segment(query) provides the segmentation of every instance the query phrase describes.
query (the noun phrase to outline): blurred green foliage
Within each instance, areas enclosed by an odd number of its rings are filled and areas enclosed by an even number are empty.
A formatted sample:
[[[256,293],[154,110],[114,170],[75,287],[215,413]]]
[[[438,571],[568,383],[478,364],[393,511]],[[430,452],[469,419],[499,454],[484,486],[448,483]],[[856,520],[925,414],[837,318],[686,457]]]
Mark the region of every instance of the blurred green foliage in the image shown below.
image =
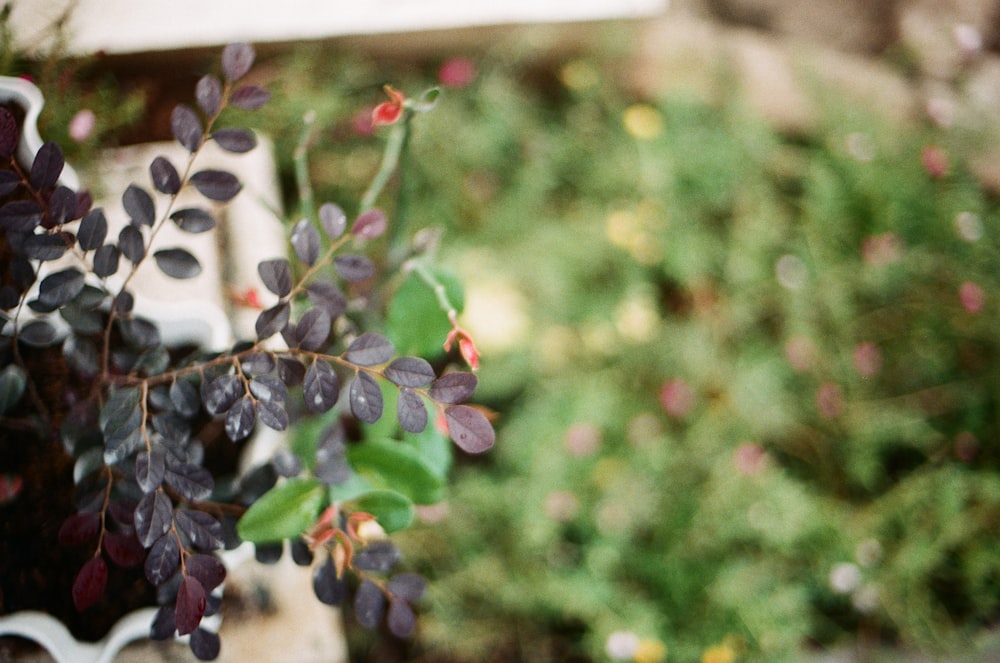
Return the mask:
[[[820,128],[806,136],[779,136],[731,100],[716,106],[678,97],[637,104],[597,59],[569,59],[542,76],[510,60],[483,58],[473,87],[451,92],[413,137],[407,218],[443,225],[467,286],[467,323],[484,350],[480,392],[501,415],[498,447],[488,457],[459,465],[445,518],[409,533],[410,555],[433,580],[417,650],[455,653],[470,661],[498,651],[515,660],[608,660],[609,636],[624,631],[667,646],[669,660],[698,661],[721,648],[744,660],[795,660],[849,642],[885,643],[931,653],[968,653],[996,621],[1000,599],[997,326],[998,207],[963,167],[966,136],[925,125],[891,125],[877,115],[831,105]],[[931,149],[950,159],[945,173],[934,172]],[[633,660],[655,660],[640,646]]]

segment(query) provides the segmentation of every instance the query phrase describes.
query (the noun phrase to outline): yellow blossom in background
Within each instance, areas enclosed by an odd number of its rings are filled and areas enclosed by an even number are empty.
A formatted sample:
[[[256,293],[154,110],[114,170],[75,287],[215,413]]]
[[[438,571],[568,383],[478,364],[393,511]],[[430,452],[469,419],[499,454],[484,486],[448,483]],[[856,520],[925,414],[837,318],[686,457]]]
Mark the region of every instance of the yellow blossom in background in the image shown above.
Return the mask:
[[[623,114],[623,124],[627,132],[636,139],[647,140],[657,137],[662,133],[664,124],[662,115],[656,108],[647,104],[634,104],[626,109]]]
[[[660,663],[666,659],[667,655],[667,648],[661,641],[654,639],[641,639],[633,658],[636,663]]]
[[[560,80],[567,88],[575,90],[582,90],[593,87],[599,83],[599,76],[598,72],[592,64],[582,60],[575,60],[566,64],[560,69],[559,76]]]
[[[617,306],[615,321],[616,328],[620,336],[628,341],[638,343],[649,341],[653,339],[659,325],[660,319],[656,309],[656,303],[650,295],[633,295]]]
[[[702,655],[701,663],[734,663],[736,659],[736,654],[733,648],[728,644],[720,644],[708,648]]]
[[[661,223],[657,218],[648,216],[645,210],[636,211],[628,210],[615,210],[607,217],[605,229],[606,235],[613,244],[629,252],[635,260],[642,264],[649,265],[657,263],[662,258],[660,246],[653,232]]]
[[[553,325],[542,330],[540,337],[533,347],[536,352],[535,363],[548,372],[555,372],[565,367],[574,358],[574,349],[580,345],[581,339],[577,332],[571,327],[560,325]]]

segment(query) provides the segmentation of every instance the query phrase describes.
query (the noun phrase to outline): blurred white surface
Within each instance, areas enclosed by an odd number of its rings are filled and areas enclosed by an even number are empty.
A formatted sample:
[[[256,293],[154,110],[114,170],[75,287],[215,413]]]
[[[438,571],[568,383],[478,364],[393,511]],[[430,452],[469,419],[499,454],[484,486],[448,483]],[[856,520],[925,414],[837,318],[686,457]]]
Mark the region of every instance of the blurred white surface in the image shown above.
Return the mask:
[[[21,0],[13,5],[12,22],[15,38],[22,49],[43,48],[52,36],[51,26],[65,16],[69,39],[67,46],[70,53],[131,53],[216,45],[235,41],[274,42],[325,38],[346,35],[390,33],[509,24],[566,22],[639,17],[661,14],[670,0],[506,0],[502,2],[470,2],[463,0],[285,0],[276,3],[270,0],[81,0]]]

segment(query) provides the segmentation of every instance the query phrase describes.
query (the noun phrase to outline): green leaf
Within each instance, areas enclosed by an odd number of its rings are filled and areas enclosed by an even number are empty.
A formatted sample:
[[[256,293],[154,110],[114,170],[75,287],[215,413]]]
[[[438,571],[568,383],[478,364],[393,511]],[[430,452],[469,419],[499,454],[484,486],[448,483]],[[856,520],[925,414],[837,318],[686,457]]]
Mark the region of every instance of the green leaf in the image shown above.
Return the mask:
[[[0,373],[0,413],[7,413],[21,399],[26,387],[26,376],[24,371],[17,365],[11,364],[4,368]]]
[[[348,460],[356,472],[371,480],[374,485],[397,491],[418,504],[433,504],[441,501],[444,497],[444,480],[422,457],[414,447],[398,441],[384,439],[368,441],[351,447],[348,452]]]
[[[353,474],[348,480],[343,483],[329,486],[328,498],[330,502],[339,503],[355,500],[368,493],[374,490],[371,482],[367,479],[357,474]]]
[[[423,432],[418,434],[404,433],[403,442],[412,448],[431,471],[443,481],[445,481],[451,468],[454,456],[454,446],[447,435],[442,432],[431,422]],[[434,411],[429,411],[430,417],[434,418]]]
[[[442,308],[432,288],[414,271],[402,284],[389,305],[384,332],[393,343],[399,355],[413,355],[429,358],[442,355],[443,344],[451,328],[446,312]],[[457,277],[449,272],[431,269],[433,275],[444,287],[450,302],[460,313],[464,305],[463,289]]]
[[[290,479],[267,492],[249,508],[237,524],[237,532],[243,540],[258,543],[274,542],[299,536],[316,520],[323,505],[325,489],[322,483],[315,479]]]
[[[367,493],[355,502],[355,509],[374,515],[381,526],[388,534],[409,527],[414,518],[415,512],[412,502],[404,496],[394,491],[388,490],[380,490]]]

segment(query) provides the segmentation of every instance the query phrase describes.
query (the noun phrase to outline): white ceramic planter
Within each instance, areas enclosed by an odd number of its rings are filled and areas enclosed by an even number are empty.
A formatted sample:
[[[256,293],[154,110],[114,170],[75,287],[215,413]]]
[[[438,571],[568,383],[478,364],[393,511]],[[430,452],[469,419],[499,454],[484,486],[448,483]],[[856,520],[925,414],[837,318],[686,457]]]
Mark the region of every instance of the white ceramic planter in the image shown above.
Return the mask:
[[[0,103],[14,102],[25,111],[25,115],[20,140],[16,157],[19,163],[27,167],[33,162],[34,156],[43,143],[37,127],[37,121],[44,105],[44,99],[39,89],[33,83],[21,78],[0,76]],[[76,190],[79,185],[79,179],[75,171],[67,165],[64,169],[60,181],[70,188]]]

